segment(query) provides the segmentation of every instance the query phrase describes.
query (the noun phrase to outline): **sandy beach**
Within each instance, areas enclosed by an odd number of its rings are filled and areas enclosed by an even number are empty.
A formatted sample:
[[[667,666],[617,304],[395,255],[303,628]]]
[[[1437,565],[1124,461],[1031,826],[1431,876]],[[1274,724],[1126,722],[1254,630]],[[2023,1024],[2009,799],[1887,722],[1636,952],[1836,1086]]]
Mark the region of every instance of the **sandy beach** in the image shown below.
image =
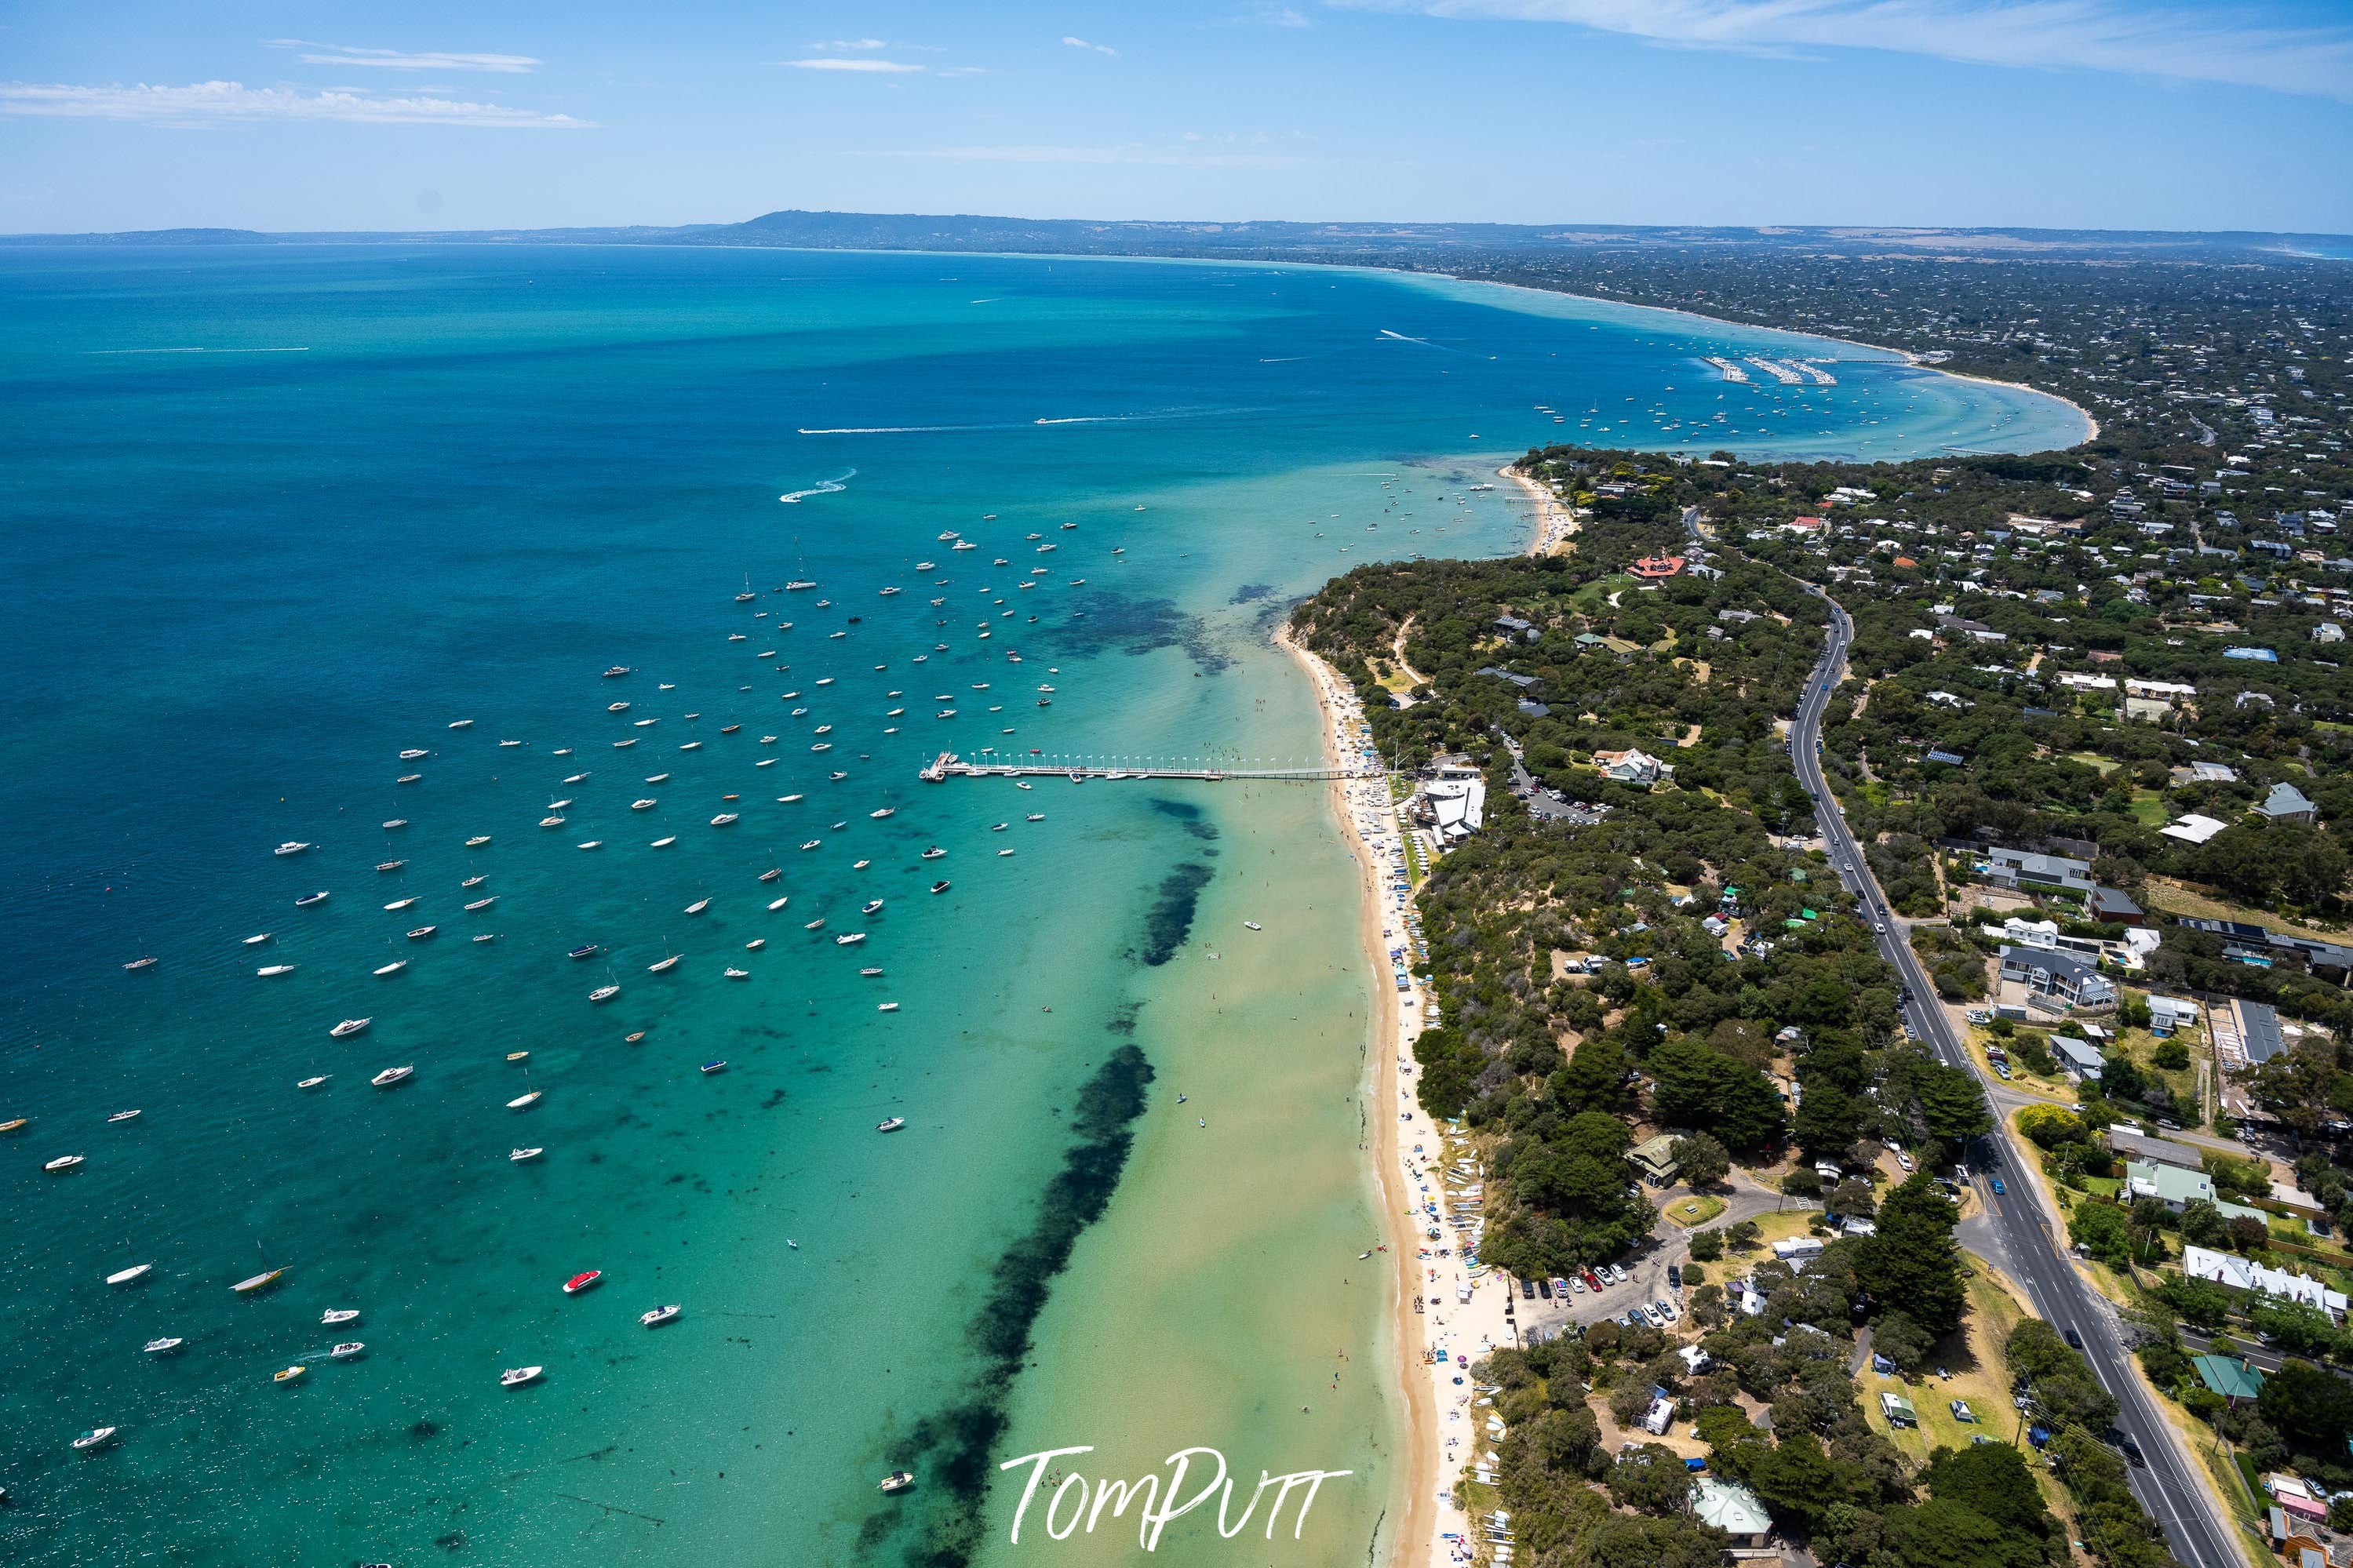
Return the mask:
[[[1472,1398],[1467,1365],[1491,1346],[1516,1342],[1504,1313],[1506,1287],[1466,1263],[1452,1242],[1429,1243],[1424,1229],[1443,1225],[1437,1208],[1451,1156],[1443,1131],[1418,1109],[1411,1044],[1431,1005],[1418,985],[1400,992],[1394,983],[1391,950],[1410,947],[1409,904],[1389,883],[1389,868],[1401,862],[1400,830],[1385,775],[1334,781],[1330,804],[1358,867],[1362,912],[1360,931],[1376,997],[1366,1088],[1367,1105],[1389,1107],[1373,1117],[1371,1155],[1388,1219],[1383,1234],[1396,1262],[1390,1272],[1397,1383],[1406,1398],[1407,1458],[1388,1561],[1409,1568],[1467,1561],[1471,1522],[1451,1500],[1454,1483],[1471,1455],[1464,1452]],[[1304,668],[1316,691],[1325,753],[1335,766],[1345,766],[1361,752],[1363,716],[1357,699],[1335,670],[1293,641],[1284,626],[1275,639]]]
[[[1548,489],[1520,471],[1515,466],[1508,465],[1496,470],[1498,477],[1515,484],[1529,499],[1535,510],[1535,525],[1523,553],[1531,556],[1553,553],[1564,546],[1579,527],[1574,510],[1563,505]]]

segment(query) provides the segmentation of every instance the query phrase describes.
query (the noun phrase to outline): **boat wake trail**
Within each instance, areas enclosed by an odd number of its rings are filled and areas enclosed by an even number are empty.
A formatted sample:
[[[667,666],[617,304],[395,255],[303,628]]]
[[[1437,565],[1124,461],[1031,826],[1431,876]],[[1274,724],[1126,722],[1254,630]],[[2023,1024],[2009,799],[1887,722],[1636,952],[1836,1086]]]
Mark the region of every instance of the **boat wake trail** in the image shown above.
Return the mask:
[[[839,492],[847,489],[847,481],[858,472],[854,468],[833,479],[823,480],[814,487],[780,495],[778,500],[786,504],[797,503],[807,497]]]
[[[1430,339],[1408,335],[1388,329],[1381,329],[1377,335],[1385,339],[1413,343],[1436,349],[1445,353],[1463,353],[1468,352]]]
[[[181,354],[206,353],[238,354],[250,353],[288,353],[311,352],[307,346],[248,348],[211,348],[193,346],[189,347],[164,347],[85,351],[91,355]]]
[[[902,426],[825,427],[797,427],[797,433],[806,436],[876,435],[944,432],[987,432],[1061,426],[1180,419],[1258,412],[1248,407],[1219,407],[1211,408],[1178,408],[1100,416],[1041,416],[1026,422],[1011,421],[964,424],[941,424]]]

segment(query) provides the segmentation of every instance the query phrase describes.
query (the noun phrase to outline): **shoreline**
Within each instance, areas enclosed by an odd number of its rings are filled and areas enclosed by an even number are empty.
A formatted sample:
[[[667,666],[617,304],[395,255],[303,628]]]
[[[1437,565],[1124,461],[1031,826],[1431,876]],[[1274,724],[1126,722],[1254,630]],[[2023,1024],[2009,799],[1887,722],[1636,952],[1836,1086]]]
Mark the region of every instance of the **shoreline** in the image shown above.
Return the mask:
[[[1566,547],[1579,527],[1573,510],[1564,507],[1547,489],[1520,471],[1516,464],[1509,464],[1496,469],[1497,476],[1516,484],[1535,507],[1536,521],[1529,542],[1521,552],[1524,556],[1534,557],[1556,552]]]
[[[1414,1291],[1413,1262],[1407,1251],[1415,1237],[1403,1222],[1411,1206],[1401,1180],[1397,1114],[1387,1109],[1388,1057],[1402,1046],[1401,1012],[1395,989],[1386,982],[1377,863],[1350,811],[1349,781],[1335,779],[1327,788],[1327,805],[1356,860],[1359,895],[1359,940],[1374,992],[1366,1072],[1359,1089],[1369,1113],[1378,1109],[1370,1127],[1370,1150],[1384,1215],[1382,1236],[1395,1256],[1390,1272],[1393,1386],[1404,1395],[1407,1440],[1403,1469],[1396,1492],[1400,1512],[1387,1560],[1401,1568],[1415,1568],[1429,1561],[1425,1547],[1431,1535],[1434,1494],[1440,1480],[1434,1412],[1424,1381],[1414,1373],[1412,1341],[1417,1338],[1408,1300]],[[1344,765],[1337,737],[1348,716],[1337,695],[1345,689],[1336,670],[1293,639],[1287,620],[1277,627],[1273,639],[1306,676],[1314,693],[1324,754],[1333,766]]]
[[[1394,1253],[1393,1356],[1408,1430],[1404,1471],[1398,1481],[1399,1521],[1387,1556],[1393,1568],[1454,1568],[1468,1562],[1474,1521],[1454,1499],[1456,1478],[1493,1460],[1474,1427],[1473,1390],[1463,1385],[1472,1362],[1490,1349],[1519,1343],[1510,1317],[1510,1286],[1462,1257],[1464,1200],[1476,1210],[1478,1185],[1449,1193],[1444,1183],[1454,1179],[1445,1129],[1426,1121],[1418,1102],[1409,1031],[1430,1016],[1430,998],[1417,986],[1401,992],[1387,980],[1390,930],[1382,923],[1394,911],[1398,945],[1410,945],[1406,900],[1383,894],[1381,834],[1366,825],[1394,816],[1386,776],[1371,781],[1333,780],[1327,798],[1359,871],[1360,933],[1376,994],[1370,1053],[1361,1083],[1366,1103],[1388,1106],[1372,1125],[1367,1147],[1387,1215],[1383,1241]],[[1315,692],[1325,756],[1336,766],[1345,763],[1350,728],[1363,722],[1357,699],[1335,669],[1292,640],[1286,622],[1273,638],[1307,673]],[[1423,1230],[1440,1226],[1440,1198],[1455,1198],[1451,1242],[1426,1246]],[[1405,1150],[1406,1131],[1430,1141]],[[1466,1144],[1451,1157],[1478,1159]],[[1393,1081],[1401,1103],[1387,1099]],[[1475,1248],[1476,1220],[1468,1239]]]
[[[2090,431],[2080,442],[2056,450],[2072,450],[2099,438],[2100,422],[2088,409],[2062,395],[2026,384],[1945,369],[1940,365],[1926,363],[1915,352],[1807,330],[1742,321],[1709,315],[1680,307],[1642,303],[1495,279],[1466,277],[1449,271],[1363,266],[1356,269],[1409,277],[1442,278],[1460,284],[1485,286],[1630,310],[1663,313],[1723,327],[1750,330],[1864,349],[1895,357],[1910,368],[1926,370],[1956,379],[2046,397],[2074,411],[2084,421]],[[1630,447],[1626,450],[1649,450],[1653,448]]]

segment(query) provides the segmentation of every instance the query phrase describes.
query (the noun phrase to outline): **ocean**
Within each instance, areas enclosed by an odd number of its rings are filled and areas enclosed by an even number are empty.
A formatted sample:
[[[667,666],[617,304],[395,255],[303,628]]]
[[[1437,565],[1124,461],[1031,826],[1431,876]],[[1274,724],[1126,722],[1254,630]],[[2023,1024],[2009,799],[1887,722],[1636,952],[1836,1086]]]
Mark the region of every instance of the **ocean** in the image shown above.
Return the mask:
[[[1137,1478],[1182,1447],[1217,1448],[1238,1474],[1334,1469],[1299,1537],[1220,1539],[1201,1511],[1168,1525],[1160,1557],[1360,1563],[1393,1512],[1400,1446],[1385,1299],[1356,1257],[1380,1235],[1361,1102],[1369,1003],[1349,861],[1317,785],[917,779],[934,755],[1266,767],[1315,760],[1312,694],[1266,637],[1293,600],[1364,560],[1517,549],[1526,519],[1495,466],[1547,439],[1862,457],[2070,444],[2081,416],[2047,398],[1917,371],[1877,351],[1451,280],[1292,267],[781,251],[358,246],[0,251],[0,471],[6,499],[0,738],[10,830],[0,850],[0,1553],[12,1562],[815,1563],[1131,1560],[1135,1513],[1052,1541],[996,1467],[1021,1454],[1086,1446],[1061,1468]],[[1725,383],[1704,355],[1814,362],[1836,384]]]

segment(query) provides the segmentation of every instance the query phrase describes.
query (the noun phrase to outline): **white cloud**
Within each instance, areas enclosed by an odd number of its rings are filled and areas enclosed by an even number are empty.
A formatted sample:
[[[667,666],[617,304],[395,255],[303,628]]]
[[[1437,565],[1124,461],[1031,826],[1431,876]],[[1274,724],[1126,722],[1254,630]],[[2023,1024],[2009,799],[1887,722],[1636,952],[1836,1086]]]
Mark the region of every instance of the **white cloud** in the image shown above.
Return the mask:
[[[874,50],[887,47],[884,40],[871,37],[859,39],[837,40],[808,46],[814,47],[858,50]]]
[[[922,65],[876,58],[811,58],[782,62],[791,68],[818,70],[876,73],[916,73],[925,69]]]
[[[2353,28],[2297,26],[2274,21],[2249,6],[2128,5],[2122,0],[1335,0],[1373,8],[1413,10],[1440,16],[1567,23],[1670,45],[1767,51],[1796,47],[1844,47],[1883,49],[1972,64],[2031,68],[2074,68],[2263,88],[2353,100]]]
[[[1202,152],[1135,143],[1095,146],[1044,145],[952,146],[925,149],[869,150],[858,155],[890,158],[929,159],[969,163],[1053,163],[1186,167],[1270,168],[1300,166],[1310,160],[1284,154]]]
[[[342,89],[306,94],[284,88],[249,88],[238,82],[215,80],[178,88],[143,84],[131,87],[0,83],[0,114],[111,120],[183,127],[269,121],[325,121],[390,124],[430,124],[502,128],[580,129],[594,123],[566,115],[434,97],[385,98]]]
[[[1295,8],[1286,5],[1267,5],[1256,12],[1232,18],[1232,26],[1261,26],[1286,28],[1305,28],[1311,25],[1307,16]]]
[[[1073,36],[1064,36],[1060,41],[1065,46],[1093,51],[1113,58],[1119,58],[1119,51],[1112,47],[1093,43]]]
[[[307,51],[298,57],[306,64],[421,70],[466,70],[509,74],[528,74],[544,62],[535,58],[515,55],[439,52],[412,52],[321,43],[296,39],[266,39],[269,47]]]

